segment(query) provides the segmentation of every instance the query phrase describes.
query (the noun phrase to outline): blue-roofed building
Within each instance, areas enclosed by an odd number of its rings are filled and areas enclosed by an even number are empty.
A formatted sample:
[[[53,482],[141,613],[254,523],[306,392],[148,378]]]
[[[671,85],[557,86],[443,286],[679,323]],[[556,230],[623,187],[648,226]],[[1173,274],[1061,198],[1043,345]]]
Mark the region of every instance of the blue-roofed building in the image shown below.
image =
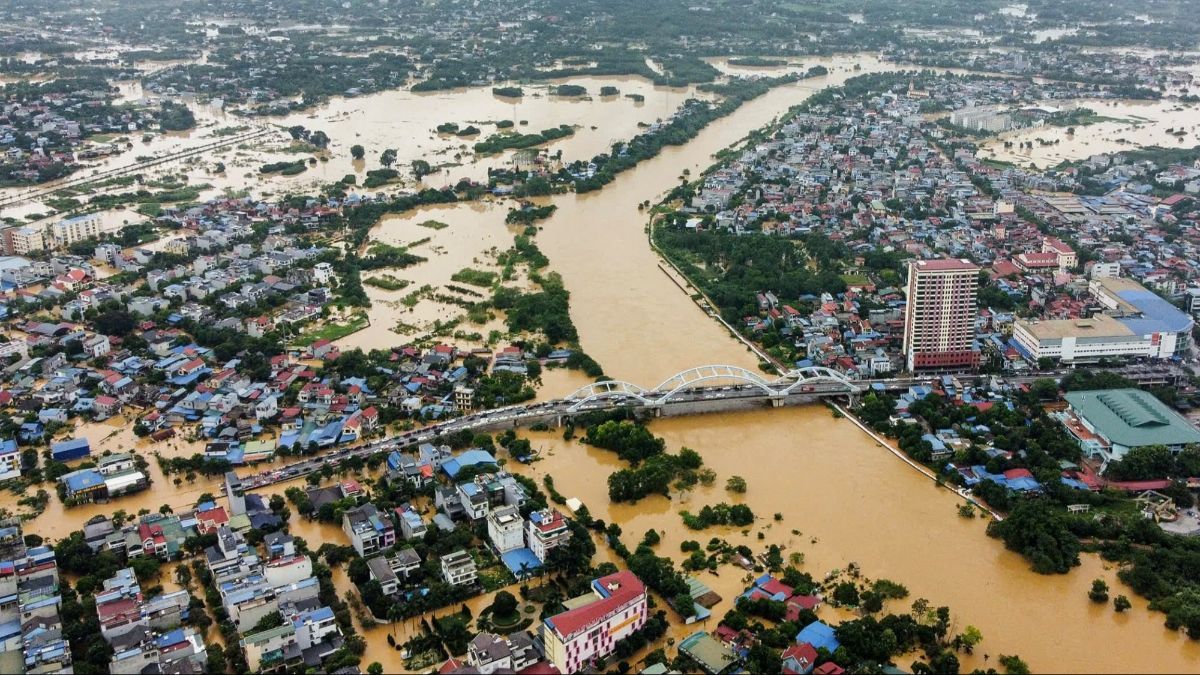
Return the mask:
[[[105,491],[106,487],[104,476],[94,469],[84,469],[66,474],[59,478],[59,482],[65,486],[67,497],[73,499],[89,499],[98,493]]]
[[[1022,492],[1040,492],[1042,487],[1027,469],[1010,469],[1001,474],[989,473],[984,465],[977,465],[966,467],[956,467],[949,465],[948,470],[956,470],[963,479],[965,484],[970,488],[985,480],[992,482],[1011,490]]]
[[[922,440],[930,444],[931,450],[931,457],[935,460],[944,458],[949,456],[953,453],[940,438],[933,434],[926,433],[922,436]]]
[[[30,443],[40,441],[44,435],[45,427],[41,422],[27,422],[21,424],[18,434],[19,439],[23,442]]]
[[[22,469],[19,450],[16,441],[12,439],[0,441],[0,481],[8,480],[19,477]]]
[[[460,471],[467,467],[485,465],[496,465],[498,461],[488,452],[481,449],[470,449],[444,462],[441,467],[443,471],[451,478],[455,478]]]
[[[538,569],[542,567],[542,563],[527,546],[504,552],[501,556],[502,561],[518,581],[531,576]]]
[[[316,609],[298,614],[291,622],[295,630],[296,640],[302,650],[307,650],[326,641],[332,636],[341,634],[331,607],[323,606]]]
[[[67,422],[68,418],[68,412],[62,408],[45,408],[38,412],[38,420],[43,423],[47,424],[54,422],[62,424]]]
[[[51,450],[53,459],[57,461],[65,461],[81,458],[90,455],[90,442],[85,438],[78,438],[51,444]]]
[[[386,459],[386,464],[389,471],[396,471],[401,468],[403,459],[402,455],[396,451],[392,451]]]
[[[818,649],[824,648],[831,654],[836,651],[840,644],[835,634],[835,629],[821,621],[816,621],[801,629],[794,640],[798,643],[807,643]]]

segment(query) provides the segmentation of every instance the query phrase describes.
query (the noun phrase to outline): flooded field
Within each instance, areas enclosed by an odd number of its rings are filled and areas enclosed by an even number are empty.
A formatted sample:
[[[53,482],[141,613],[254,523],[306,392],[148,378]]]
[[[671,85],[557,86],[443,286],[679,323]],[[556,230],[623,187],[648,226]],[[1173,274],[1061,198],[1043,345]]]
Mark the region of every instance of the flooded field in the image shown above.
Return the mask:
[[[1082,160],[1093,155],[1130,150],[1145,146],[1190,147],[1200,142],[1200,118],[1196,104],[1173,100],[1147,101],[1117,101],[1086,99],[1070,102],[1091,109],[1099,116],[1113,119],[1074,128],[1071,134],[1068,127],[1046,126],[1005,132],[981,146],[980,156],[1000,161],[1043,168],[1067,161]],[[1005,147],[1005,142],[1012,142],[1012,147]],[[1050,102],[1060,106],[1065,102]],[[1022,147],[1032,141],[1032,147]]]

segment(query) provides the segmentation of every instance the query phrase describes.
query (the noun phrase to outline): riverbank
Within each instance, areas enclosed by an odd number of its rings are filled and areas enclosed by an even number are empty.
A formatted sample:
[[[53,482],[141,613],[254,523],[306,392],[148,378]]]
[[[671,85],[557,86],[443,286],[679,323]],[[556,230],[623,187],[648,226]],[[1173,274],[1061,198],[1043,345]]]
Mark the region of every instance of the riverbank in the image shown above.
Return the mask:
[[[974,507],[989,514],[995,521],[1003,520],[1003,515],[990,508],[985,504],[976,500],[965,490],[961,488],[954,488],[949,484],[939,479],[940,477],[928,468],[914,461],[888,439],[869,428],[866,424],[851,412],[834,401],[830,400],[827,404],[882,446],[902,461],[932,481],[939,487],[944,488]]]

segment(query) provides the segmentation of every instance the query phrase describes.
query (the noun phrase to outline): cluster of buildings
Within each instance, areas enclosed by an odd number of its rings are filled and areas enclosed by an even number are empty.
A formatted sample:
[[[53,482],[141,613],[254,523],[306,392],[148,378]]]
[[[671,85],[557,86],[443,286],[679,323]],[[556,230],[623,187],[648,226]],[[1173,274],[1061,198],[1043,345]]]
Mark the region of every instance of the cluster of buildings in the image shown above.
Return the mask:
[[[64,636],[64,626],[61,614],[62,602],[58,567],[54,550],[47,546],[26,546],[19,520],[11,519],[0,523],[0,671],[18,673],[38,673],[71,672],[72,664],[71,648]]]
[[[844,247],[844,292],[786,297],[773,288],[757,289],[758,314],[745,316],[744,329],[753,334],[775,333],[798,365],[825,365],[864,379],[894,372],[967,371],[986,363],[1008,370],[1029,370],[1059,361],[1070,364],[1139,359],[1179,359],[1189,351],[1194,318],[1175,305],[1200,308],[1199,270],[1200,242],[1195,201],[1183,187],[1200,178],[1200,162],[1129,161],[1120,155],[1093,157],[1079,165],[1042,171],[988,164],[977,157],[973,146],[929,120],[927,103],[936,101],[962,124],[994,106],[1027,107],[1040,100],[1079,95],[1073,87],[995,80],[907,76],[879,92],[815,105],[785,122],[776,135],[751,146],[706,177],[687,206],[685,230],[719,229],[745,236],[799,237],[818,232]],[[1169,197],[1154,196],[1163,189],[1182,190]]]
[[[0,405],[24,417],[19,436],[0,448],[6,477],[20,475],[20,450],[53,441],[58,429],[80,418],[96,420],[136,414],[138,432],[162,441],[181,430],[206,441],[203,459],[237,465],[269,460],[280,450],[296,452],[358,442],[383,428],[382,410],[392,411],[393,417],[435,418],[476,407],[472,381],[491,368],[523,373],[533,355],[516,348],[469,352],[442,343],[426,348],[401,346],[359,376],[326,376],[320,366],[341,356],[330,340],[317,340],[305,348],[271,357],[265,367],[248,368],[241,358],[218,358],[218,350],[198,344],[189,332],[201,328],[241,333],[252,338],[282,337],[327,314],[337,280],[326,249],[305,245],[296,231],[312,231],[339,213],[342,202],[315,200],[295,208],[236,198],[165,213],[159,223],[181,233],[166,243],[167,254],[100,241],[91,260],[70,254],[39,260],[16,255],[0,257],[0,283],[8,293],[0,317],[13,314],[0,355],[9,361],[0,390]],[[105,499],[146,487],[148,478],[139,471],[127,472],[118,460],[105,458],[100,466],[83,466],[63,477],[64,496],[76,502]],[[103,268],[139,274],[147,281],[137,289],[105,283]],[[366,375],[384,375],[385,387],[374,392]],[[70,237],[95,238],[94,230],[71,231]],[[484,369],[467,369],[466,360],[483,361]],[[79,219],[75,226],[94,226],[95,218]],[[67,461],[81,456],[53,454],[54,460]],[[19,318],[41,309],[36,320]],[[104,321],[118,313],[119,322]]]
[[[79,241],[97,238],[102,234],[100,218],[98,214],[89,214],[59,220],[49,224],[33,224],[15,227],[10,227],[0,230],[0,251],[7,255],[25,256],[51,250],[59,250]]]
[[[87,136],[104,133],[129,133],[144,128],[155,120],[154,111],[119,108],[110,105],[115,91],[106,85],[95,88],[81,87],[67,91],[48,83],[24,88],[14,87],[11,95],[0,101],[0,183],[36,183],[54,179],[70,173],[77,166],[77,162],[118,152],[119,148],[113,144],[87,143]]]
[[[528,498],[524,486],[513,476],[497,468],[497,460],[485,450],[473,449],[454,455],[447,446],[420,445],[414,458],[394,451],[387,456],[385,480],[392,485],[432,490],[433,517],[427,520],[422,507],[416,500],[399,505],[385,513],[368,501],[342,511],[342,527],[355,551],[367,558],[384,552],[382,557],[370,559],[371,576],[380,583],[388,596],[409,591],[422,560],[412,548],[396,546],[397,542],[421,541],[431,527],[449,533],[460,523],[485,527],[487,544],[513,576],[522,580],[545,566],[552,551],[570,540],[571,532],[566,518],[557,509],[522,513]],[[473,557],[461,549],[441,556],[438,561],[442,581],[452,586],[475,586],[478,569]],[[310,488],[306,494],[315,511],[329,503],[361,502],[362,490],[355,481],[344,481],[333,486]]]
[[[341,631],[332,609],[320,600],[320,583],[313,574],[311,558],[297,551],[292,536],[279,532],[270,533],[263,538],[264,555],[261,559],[256,548],[248,544],[241,533],[223,524],[216,529],[217,543],[205,550],[205,560],[226,612],[241,636],[240,642],[251,672],[299,667],[320,668],[322,661],[338,650],[343,644]]]
[[[82,468],[65,474],[57,479],[64,489],[64,497],[71,503],[103,501],[149,488],[150,480],[147,474],[139,468],[135,455],[131,453],[114,453],[98,457],[94,468]],[[91,449],[85,438],[67,443]],[[61,457],[61,443],[59,453]]]
[[[203,636],[190,626],[183,625],[191,610],[191,594],[184,590],[150,596],[144,594],[132,568],[124,568],[103,582],[103,586],[94,595],[102,638],[114,649],[108,672],[116,674],[139,675],[153,667],[153,672],[168,674],[204,673],[207,667],[207,653]]]
[[[1119,86],[1126,90],[1109,93],[1105,91],[1088,91],[1088,97],[1118,96],[1122,94],[1158,92],[1160,85],[1185,92],[1194,80],[1187,61],[1174,54],[1146,51],[1088,50],[1071,46],[1059,45],[1052,49],[1027,50],[1019,49],[992,50],[939,48],[934,54],[918,47],[897,47],[888,51],[886,58],[895,61],[930,66],[952,67],[1022,76],[1037,76]],[[1142,92],[1133,91],[1133,87],[1142,88]]]

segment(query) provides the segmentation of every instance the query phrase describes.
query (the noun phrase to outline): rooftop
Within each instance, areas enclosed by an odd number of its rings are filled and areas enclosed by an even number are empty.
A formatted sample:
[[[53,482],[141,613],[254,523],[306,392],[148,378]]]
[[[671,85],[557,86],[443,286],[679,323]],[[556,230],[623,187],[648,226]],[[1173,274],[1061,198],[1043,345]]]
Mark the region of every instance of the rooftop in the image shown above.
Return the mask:
[[[679,645],[679,651],[685,653],[701,665],[704,670],[711,673],[721,673],[737,659],[732,651],[713,638],[708,632],[699,631],[682,640]]]
[[[1122,322],[1108,315],[1098,314],[1088,319],[1079,318],[1073,319],[1030,321],[1018,318],[1017,323],[1039,340],[1060,339],[1068,337],[1087,338],[1112,337],[1131,337],[1136,334]]]
[[[1068,392],[1065,397],[1075,411],[1104,436],[1114,443],[1129,447],[1152,445],[1180,445],[1200,442],[1200,431],[1149,393],[1136,389],[1105,390]]]
[[[564,612],[544,620],[546,627],[565,638],[598,622],[622,606],[634,600],[637,596],[645,594],[645,586],[637,576],[628,571],[621,571],[593,581],[593,591],[599,598],[582,606]]]
[[[919,260],[914,263],[914,268],[919,271],[924,272],[972,271],[977,271],[981,268],[965,259],[937,259],[935,260]]]

